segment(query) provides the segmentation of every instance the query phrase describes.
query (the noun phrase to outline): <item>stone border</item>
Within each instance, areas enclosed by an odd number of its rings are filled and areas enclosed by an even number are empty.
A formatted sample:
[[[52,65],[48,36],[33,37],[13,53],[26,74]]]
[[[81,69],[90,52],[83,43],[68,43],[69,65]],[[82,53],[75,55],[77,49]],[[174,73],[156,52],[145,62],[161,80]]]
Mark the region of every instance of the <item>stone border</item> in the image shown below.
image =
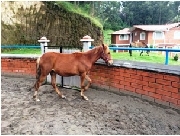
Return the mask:
[[[36,59],[42,55],[40,53],[39,55],[35,54],[31,55],[27,54],[1,54],[1,58],[27,58]]]
[[[120,67],[131,68],[142,70],[148,71],[152,71],[159,72],[168,73],[176,75],[180,75],[180,66],[176,65],[168,65],[153,63],[144,62],[140,62],[125,60],[114,60],[114,62],[112,66]],[[103,60],[99,60],[95,63],[97,64],[106,65]]]

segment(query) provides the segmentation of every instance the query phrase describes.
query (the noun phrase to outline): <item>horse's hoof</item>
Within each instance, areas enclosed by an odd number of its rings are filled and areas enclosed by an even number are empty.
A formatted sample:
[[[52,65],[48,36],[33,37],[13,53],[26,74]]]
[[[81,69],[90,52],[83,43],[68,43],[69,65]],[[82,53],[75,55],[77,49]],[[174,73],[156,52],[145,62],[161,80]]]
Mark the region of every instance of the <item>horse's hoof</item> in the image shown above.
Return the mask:
[[[83,96],[83,99],[87,101],[88,101],[88,98],[85,96]]]
[[[39,100],[41,99],[36,99],[37,102],[41,101]]]
[[[62,95],[61,97],[62,99],[66,99],[66,96]]]
[[[37,96],[33,96],[33,99],[38,102],[41,100],[35,97]]]

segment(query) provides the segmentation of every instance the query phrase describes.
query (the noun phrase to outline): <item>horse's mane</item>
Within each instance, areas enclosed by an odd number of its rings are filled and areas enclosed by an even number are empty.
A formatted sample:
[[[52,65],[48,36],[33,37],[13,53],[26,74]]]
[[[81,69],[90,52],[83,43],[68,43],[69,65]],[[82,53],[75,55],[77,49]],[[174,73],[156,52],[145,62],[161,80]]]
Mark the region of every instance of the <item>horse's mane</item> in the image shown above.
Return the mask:
[[[93,52],[95,53],[93,54],[97,54],[100,49],[104,47],[101,45],[100,46],[96,46],[92,49],[85,52],[75,52],[72,54],[78,55],[86,53],[84,54],[88,53],[86,54]],[[104,46],[108,47],[105,43]]]
[[[75,53],[71,53],[74,54],[76,56],[82,56],[83,52],[73,52]]]
[[[93,49],[89,50],[86,52],[84,53],[89,53],[94,52],[94,54],[98,54],[97,53],[100,49],[101,48],[103,47],[101,46],[95,46]]]

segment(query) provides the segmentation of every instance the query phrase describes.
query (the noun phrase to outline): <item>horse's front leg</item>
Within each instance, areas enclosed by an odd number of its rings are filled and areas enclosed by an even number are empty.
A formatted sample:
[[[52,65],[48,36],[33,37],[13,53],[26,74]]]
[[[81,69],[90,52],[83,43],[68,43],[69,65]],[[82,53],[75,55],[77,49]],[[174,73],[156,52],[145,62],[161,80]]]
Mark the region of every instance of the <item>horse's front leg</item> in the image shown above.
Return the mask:
[[[132,55],[132,50],[129,50],[129,53],[131,57]],[[132,48],[132,45],[130,44],[129,48]]]
[[[85,88],[85,91],[88,89],[92,82],[92,81],[88,75],[86,75],[85,78],[88,82],[88,83]]]
[[[85,73],[81,75],[81,97],[86,100],[88,100],[87,96],[84,95],[85,88],[84,83],[86,75],[86,73]]]
[[[140,56],[143,56],[143,51],[141,51]]]

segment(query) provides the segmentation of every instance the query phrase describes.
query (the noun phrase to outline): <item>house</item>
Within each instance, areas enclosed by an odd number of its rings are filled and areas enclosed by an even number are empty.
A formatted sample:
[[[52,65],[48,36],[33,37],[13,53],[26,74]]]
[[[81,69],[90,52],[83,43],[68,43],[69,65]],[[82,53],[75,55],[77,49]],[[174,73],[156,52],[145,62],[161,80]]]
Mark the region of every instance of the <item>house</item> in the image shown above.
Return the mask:
[[[129,46],[130,42],[134,41],[138,41],[147,43],[148,46],[151,46],[159,48],[179,48],[180,44],[180,22],[178,23],[169,24],[163,25],[134,25],[133,27],[129,28],[125,28],[122,30],[116,31],[112,33],[111,34],[111,45],[123,47]]]
[[[130,43],[130,37],[131,33],[129,28],[125,28],[122,30],[116,31],[111,34],[111,47],[115,46],[124,47],[128,47]],[[127,49],[126,51],[122,50],[117,51],[119,50],[114,50],[114,52],[127,52]]]
[[[133,41],[138,41],[138,40],[146,43],[149,45],[168,44],[176,44],[180,45],[180,23],[173,23],[175,24],[157,25],[134,25],[133,27],[129,28],[125,28],[122,30],[116,31],[112,33],[111,34],[111,44],[121,46],[128,45]]]

